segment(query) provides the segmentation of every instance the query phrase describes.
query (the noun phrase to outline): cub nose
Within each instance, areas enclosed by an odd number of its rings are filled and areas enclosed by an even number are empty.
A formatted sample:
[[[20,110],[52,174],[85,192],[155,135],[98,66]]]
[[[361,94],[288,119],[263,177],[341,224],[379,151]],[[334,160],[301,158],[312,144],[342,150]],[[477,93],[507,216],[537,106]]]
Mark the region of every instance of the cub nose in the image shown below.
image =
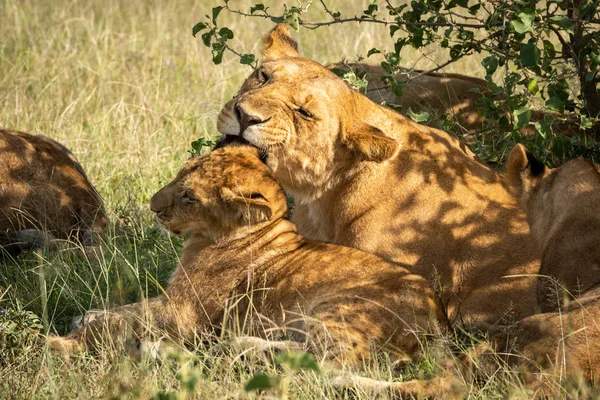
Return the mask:
[[[154,194],[150,200],[150,208],[153,212],[158,214],[163,208],[162,202],[160,198],[160,192],[162,191],[160,191],[155,194]]]
[[[245,130],[250,126],[264,122],[261,118],[255,115],[250,114],[245,111],[241,105],[236,105],[235,110],[237,118],[240,124],[240,135],[242,135]]]

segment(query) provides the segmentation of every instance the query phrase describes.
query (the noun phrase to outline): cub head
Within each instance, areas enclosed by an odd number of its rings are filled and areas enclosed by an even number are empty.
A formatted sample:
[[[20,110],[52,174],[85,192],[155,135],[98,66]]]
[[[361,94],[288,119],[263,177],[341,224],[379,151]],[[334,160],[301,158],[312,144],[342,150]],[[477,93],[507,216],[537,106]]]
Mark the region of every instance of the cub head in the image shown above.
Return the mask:
[[[161,189],[151,198],[150,207],[156,214],[157,221],[166,229],[176,235],[188,233],[201,236],[210,241],[215,242],[241,227],[256,225],[287,217],[287,204],[285,194],[274,178],[269,168],[261,161],[258,149],[248,146],[233,146],[215,150],[209,154],[188,160],[174,180]]]
[[[397,153],[398,143],[367,122],[370,115],[363,107],[367,99],[352,89],[331,71],[316,62],[300,57],[297,51],[297,43],[291,36],[287,25],[280,24],[264,37],[263,64],[248,77],[237,95],[225,105],[219,116],[217,126],[218,130],[226,136],[225,142],[237,136],[268,153],[267,162],[283,186],[292,194],[305,198],[324,188],[331,182],[335,167],[346,161],[362,161],[381,162],[391,158]]]
[[[517,144],[511,152],[507,163],[506,182],[510,191],[519,198],[521,204],[527,212],[532,233],[543,249],[546,245],[550,235],[554,234],[553,228],[563,221],[567,217],[588,215],[598,218],[597,214],[600,207],[600,173],[597,165],[582,159],[572,160],[555,169],[549,169],[529,152],[521,144]]]

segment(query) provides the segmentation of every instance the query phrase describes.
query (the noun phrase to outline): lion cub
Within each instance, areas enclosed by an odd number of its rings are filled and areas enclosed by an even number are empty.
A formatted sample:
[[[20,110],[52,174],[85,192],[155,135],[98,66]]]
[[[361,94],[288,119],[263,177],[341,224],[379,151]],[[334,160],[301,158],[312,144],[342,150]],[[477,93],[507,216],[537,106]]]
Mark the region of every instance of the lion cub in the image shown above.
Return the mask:
[[[80,328],[65,338],[52,337],[49,342],[54,348],[65,349],[94,346],[102,339],[114,338],[128,328],[136,339],[142,340],[147,326],[142,320],[149,320],[153,326],[180,338],[191,339],[195,332],[214,328],[222,330],[225,319],[235,325],[244,322],[231,315],[231,304],[235,304],[240,319],[255,315],[253,328],[258,336],[267,336],[266,331],[279,330],[293,340],[307,343],[310,350],[322,354],[331,362],[358,365],[371,358],[372,348],[387,348],[400,361],[415,358],[419,349],[421,336],[437,328],[436,318],[442,318],[428,282],[400,266],[365,252],[343,246],[306,240],[296,232],[296,226],[288,220],[286,196],[270,170],[259,158],[259,150],[246,146],[220,148],[203,157],[190,159],[174,180],[154,195],[150,203],[159,223],[175,235],[188,235],[179,264],[163,296],[141,303],[118,308]]]

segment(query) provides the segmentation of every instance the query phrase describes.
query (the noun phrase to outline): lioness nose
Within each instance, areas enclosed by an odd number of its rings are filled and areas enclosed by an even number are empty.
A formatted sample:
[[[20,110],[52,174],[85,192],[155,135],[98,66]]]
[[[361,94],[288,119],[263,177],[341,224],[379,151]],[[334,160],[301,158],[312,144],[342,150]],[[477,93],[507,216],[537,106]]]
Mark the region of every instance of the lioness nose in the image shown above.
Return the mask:
[[[250,114],[245,111],[242,106],[236,105],[235,109],[236,115],[240,124],[240,136],[249,126],[261,123],[263,120],[259,117],[255,115]]]

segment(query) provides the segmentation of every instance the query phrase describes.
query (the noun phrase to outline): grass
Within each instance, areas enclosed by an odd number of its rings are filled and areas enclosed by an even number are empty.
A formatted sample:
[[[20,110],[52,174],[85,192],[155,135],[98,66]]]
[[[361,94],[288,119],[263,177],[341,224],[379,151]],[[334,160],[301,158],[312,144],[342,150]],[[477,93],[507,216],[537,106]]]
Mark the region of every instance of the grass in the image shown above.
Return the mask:
[[[174,267],[183,244],[154,226],[148,204],[150,196],[170,180],[187,157],[192,140],[214,136],[217,113],[251,71],[234,57],[226,56],[222,65],[213,66],[208,49],[191,36],[191,29],[218,1],[99,0],[81,1],[65,0],[0,0],[0,126],[53,137],[71,149],[104,199],[112,222],[101,261],[92,262],[77,252],[63,251],[56,254],[32,253],[0,266],[0,309],[32,312],[43,324],[42,333],[67,333],[71,319],[91,308],[107,308],[159,294]],[[256,373],[280,374],[280,369],[272,364],[225,349],[215,351],[215,345],[201,342],[193,349],[180,348],[162,360],[134,359],[109,351],[93,356],[74,357],[69,363],[53,355],[37,340],[36,329],[16,331],[0,340],[0,398],[245,398],[244,384]],[[347,25],[298,34],[302,54],[324,63],[354,57],[383,42],[388,34],[386,27]],[[369,393],[335,390],[325,375],[305,372],[290,377],[289,396],[293,398],[371,398]],[[273,26],[270,21],[223,16],[224,23],[239,34],[233,44],[245,52],[258,52],[260,36]],[[416,377],[435,370],[436,353],[424,350],[426,356],[403,375],[391,369],[384,359],[364,375],[386,380]],[[506,395],[528,397],[517,378],[492,376],[486,384],[471,388],[470,396],[485,398]],[[455,63],[447,70],[482,76],[478,61],[468,60]],[[417,67],[427,68],[435,55],[409,57]],[[362,4],[348,5],[341,0],[331,1],[332,8],[361,8]],[[5,338],[17,339],[20,345],[9,347]],[[239,7],[249,8],[250,1]]]

